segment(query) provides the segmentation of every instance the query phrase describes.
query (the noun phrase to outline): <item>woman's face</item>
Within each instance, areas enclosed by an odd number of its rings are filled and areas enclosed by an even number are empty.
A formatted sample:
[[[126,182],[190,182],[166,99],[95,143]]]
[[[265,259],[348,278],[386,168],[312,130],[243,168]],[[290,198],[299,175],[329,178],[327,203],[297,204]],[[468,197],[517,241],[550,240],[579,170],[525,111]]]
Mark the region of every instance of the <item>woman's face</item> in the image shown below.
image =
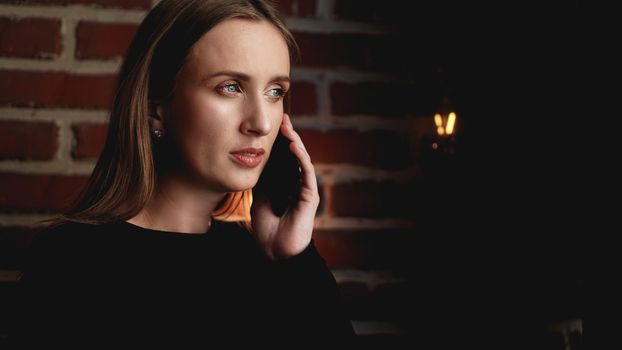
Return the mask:
[[[289,76],[290,67],[288,46],[278,29],[268,22],[239,19],[229,19],[210,29],[192,48],[185,63],[178,75],[173,99],[161,109],[167,137],[173,137],[180,151],[181,167],[176,173],[196,184],[221,192],[243,191],[254,187],[266,163],[283,118],[283,96],[290,86]],[[233,152],[250,147],[264,150],[264,154],[256,158],[243,155],[234,156]]]

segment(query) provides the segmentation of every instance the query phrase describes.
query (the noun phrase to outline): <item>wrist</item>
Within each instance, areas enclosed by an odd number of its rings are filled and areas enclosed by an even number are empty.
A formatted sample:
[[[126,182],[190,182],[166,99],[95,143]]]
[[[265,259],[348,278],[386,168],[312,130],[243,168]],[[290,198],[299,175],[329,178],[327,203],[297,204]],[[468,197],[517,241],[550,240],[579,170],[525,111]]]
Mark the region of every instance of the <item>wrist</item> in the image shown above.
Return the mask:
[[[284,245],[282,244],[274,244],[264,248],[264,254],[272,261],[287,260],[295,257],[301,254],[309,248],[311,241],[310,239],[294,243]]]

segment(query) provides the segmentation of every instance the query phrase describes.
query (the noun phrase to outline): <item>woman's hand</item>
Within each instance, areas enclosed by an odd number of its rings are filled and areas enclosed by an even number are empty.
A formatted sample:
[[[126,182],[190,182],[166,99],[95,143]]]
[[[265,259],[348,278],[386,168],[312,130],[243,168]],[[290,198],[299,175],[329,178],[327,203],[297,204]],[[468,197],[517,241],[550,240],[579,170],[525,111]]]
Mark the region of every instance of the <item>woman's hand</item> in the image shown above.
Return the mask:
[[[255,238],[268,257],[274,260],[290,257],[298,254],[306,248],[311,240],[315,216],[320,201],[314,167],[299,135],[293,130],[293,126],[288,115],[284,114],[283,121],[280,127],[283,134],[290,141],[289,148],[298,159],[302,170],[302,181],[299,199],[281,218],[273,213],[268,199],[259,194],[253,194],[253,202],[251,207],[252,229]]]

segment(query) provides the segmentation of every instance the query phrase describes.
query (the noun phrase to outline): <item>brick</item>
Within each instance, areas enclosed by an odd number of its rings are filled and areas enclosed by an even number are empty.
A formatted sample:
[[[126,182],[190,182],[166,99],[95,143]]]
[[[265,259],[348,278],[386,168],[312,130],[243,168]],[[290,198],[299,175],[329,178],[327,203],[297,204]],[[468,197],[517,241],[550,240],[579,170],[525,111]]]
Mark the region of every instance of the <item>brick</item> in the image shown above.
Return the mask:
[[[335,33],[329,34],[298,32],[293,32],[294,36],[300,48],[301,56],[300,66],[321,67],[342,67],[350,69],[384,71],[396,65],[396,60],[403,52],[403,42],[399,41],[396,36],[387,34],[383,35],[357,34],[343,34]]]
[[[316,229],[313,233],[313,239],[319,252],[330,268],[381,269],[394,269],[398,271],[410,268],[414,260],[413,249],[415,238],[414,230],[391,229],[377,230],[346,230]]]
[[[35,72],[0,70],[0,105],[6,105],[40,107],[66,107],[89,108],[110,108],[112,101],[116,80],[116,75],[79,75],[60,72]]]
[[[130,44],[137,30],[137,25],[131,24],[115,24],[91,22],[82,21],[78,24],[77,31],[77,45],[75,54],[76,58],[83,59],[106,59],[125,56],[126,51]]]
[[[416,214],[414,207],[414,202],[421,190],[418,183],[410,183],[404,184],[392,182],[360,181],[362,182],[342,183],[338,183],[333,186],[329,211],[335,216],[354,217],[387,218],[406,218],[413,219]]]
[[[0,0],[0,3],[16,3],[22,5],[30,4],[45,5],[53,5],[57,6],[62,5],[93,5],[99,7],[121,8],[126,9],[142,9],[146,10],[151,8],[151,0]]]
[[[33,58],[44,58],[49,59],[59,55],[62,50],[62,36],[60,31],[61,25],[61,20],[30,18],[17,19],[4,17],[0,17],[0,56],[22,57]]]
[[[339,116],[356,114],[373,115],[393,116],[426,115],[432,114],[437,106],[439,98],[435,96],[433,92],[425,92],[423,86],[417,86],[413,84],[396,82],[386,83],[368,82],[355,84],[345,83],[335,83],[331,86],[330,91],[332,109],[332,113]]]
[[[316,88],[314,84],[306,82],[293,82],[291,88],[291,113],[295,115],[299,114],[308,115],[312,115],[317,113],[317,97]]]
[[[307,17],[314,16],[316,11],[316,0],[277,0],[273,2],[280,14],[288,16],[292,16]]]
[[[75,134],[76,144],[72,153],[74,158],[79,159],[89,159],[97,158],[101,152],[106,139],[107,131],[107,124],[85,123],[81,123],[73,126],[74,136]]]
[[[87,180],[87,176],[71,175],[22,174],[19,173],[0,173],[0,211],[11,212],[57,212],[65,210],[73,203],[82,189],[85,185]]]
[[[350,130],[335,130],[328,132],[309,130],[298,130],[301,137],[314,163],[323,163],[332,164],[345,163],[384,169],[403,169],[414,164],[415,157],[408,137],[404,134],[380,130],[361,132]]]
[[[30,122],[8,121],[0,121],[0,153],[0,159],[44,160],[49,160],[53,158],[58,148],[58,126],[52,122]]]

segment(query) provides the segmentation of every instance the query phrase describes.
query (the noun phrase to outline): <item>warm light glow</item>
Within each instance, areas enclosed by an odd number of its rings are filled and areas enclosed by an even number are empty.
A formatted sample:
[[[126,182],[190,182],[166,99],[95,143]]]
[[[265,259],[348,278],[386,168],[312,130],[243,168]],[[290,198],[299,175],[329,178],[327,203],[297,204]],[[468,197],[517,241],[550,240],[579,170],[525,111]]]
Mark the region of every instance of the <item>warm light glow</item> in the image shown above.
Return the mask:
[[[442,118],[440,114],[435,114],[434,117],[434,121],[437,127],[437,128],[441,128],[443,125],[443,123]]]
[[[438,144],[435,142],[433,143],[432,144],[432,149],[436,150],[438,148]]]
[[[439,112],[434,115],[434,121],[436,126],[437,134],[442,136],[443,135],[450,135],[454,134],[456,121],[456,112],[450,112],[447,118],[443,118]]]
[[[446,127],[446,132],[449,136],[450,135],[453,133],[456,119],[456,114],[453,112],[451,112],[448,117],[448,119]]]

